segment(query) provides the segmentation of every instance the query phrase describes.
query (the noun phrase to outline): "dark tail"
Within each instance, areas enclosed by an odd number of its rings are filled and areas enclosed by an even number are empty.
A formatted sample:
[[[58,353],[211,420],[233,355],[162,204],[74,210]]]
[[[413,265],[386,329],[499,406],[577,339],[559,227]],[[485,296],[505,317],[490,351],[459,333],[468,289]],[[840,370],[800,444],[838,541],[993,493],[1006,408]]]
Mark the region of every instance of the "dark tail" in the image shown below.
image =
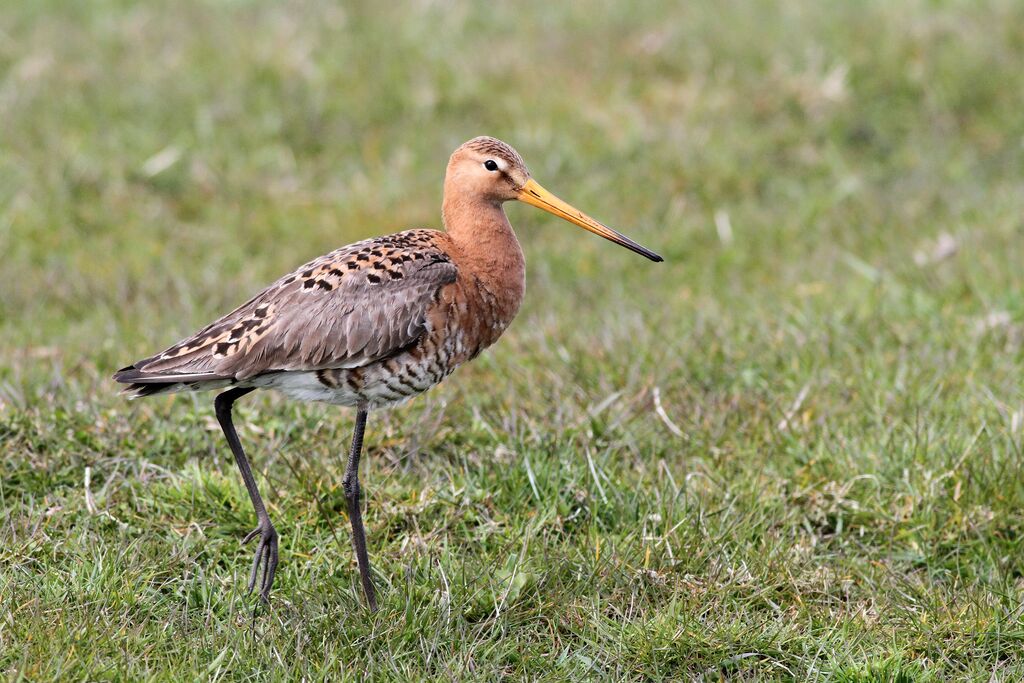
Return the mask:
[[[227,378],[210,373],[194,374],[148,374],[134,365],[123,368],[113,375],[113,379],[118,382],[127,385],[122,389],[122,393],[133,399],[160,394],[209,389],[220,387],[233,382],[232,378]]]

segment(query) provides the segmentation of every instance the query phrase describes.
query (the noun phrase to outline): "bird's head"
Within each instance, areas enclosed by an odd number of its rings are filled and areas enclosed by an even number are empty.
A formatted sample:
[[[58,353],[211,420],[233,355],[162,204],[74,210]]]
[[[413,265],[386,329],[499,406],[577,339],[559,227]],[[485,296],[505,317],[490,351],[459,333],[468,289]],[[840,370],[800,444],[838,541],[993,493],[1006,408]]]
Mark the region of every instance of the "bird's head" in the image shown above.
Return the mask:
[[[446,190],[496,203],[515,200],[530,204],[646,257],[653,261],[663,261],[662,257],[625,236],[595,220],[546,190],[533,179],[523,159],[515,149],[496,138],[481,136],[468,141],[455,150],[449,161],[445,182]]]

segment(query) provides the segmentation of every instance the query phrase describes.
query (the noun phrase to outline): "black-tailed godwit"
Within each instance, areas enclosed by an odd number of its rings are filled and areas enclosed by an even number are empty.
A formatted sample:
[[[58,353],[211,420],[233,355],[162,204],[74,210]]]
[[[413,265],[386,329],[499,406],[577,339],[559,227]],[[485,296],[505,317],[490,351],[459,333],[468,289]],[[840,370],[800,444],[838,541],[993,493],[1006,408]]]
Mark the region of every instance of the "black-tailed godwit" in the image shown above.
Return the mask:
[[[560,200],[534,181],[520,155],[510,146],[492,137],[478,137],[463,144],[452,154],[446,171],[442,214],[445,231],[419,229],[361,241],[326,254],[285,275],[238,308],[162,352],[134,363],[113,375],[132,398],[184,391],[226,389],[215,398],[216,413],[254,506],[259,525],[242,540],[260,539],[247,586],[251,593],[261,573],[260,596],[267,601],[278,562],[278,540],[232,422],[232,404],[255,389],[275,389],[292,398],[349,406],[357,409],[354,433],[343,483],[363,589],[371,610],[377,607],[361,516],[358,471],[363,434],[369,410],[399,403],[438,384],[458,366],[472,359],[498,339],[519,310],[526,286],[523,252],[503,209],[504,202],[516,199],[540,208],[657,262],[663,258]]]

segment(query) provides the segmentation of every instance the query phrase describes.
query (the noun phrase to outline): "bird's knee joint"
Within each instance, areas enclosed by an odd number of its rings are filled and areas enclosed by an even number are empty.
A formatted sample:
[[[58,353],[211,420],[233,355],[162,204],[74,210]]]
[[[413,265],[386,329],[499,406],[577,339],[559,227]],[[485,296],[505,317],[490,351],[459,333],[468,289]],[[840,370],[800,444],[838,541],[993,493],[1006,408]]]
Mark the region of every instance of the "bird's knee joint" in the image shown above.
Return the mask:
[[[345,495],[348,500],[358,500],[361,492],[361,488],[358,479],[346,477],[342,482]]]
[[[215,414],[220,421],[223,421],[225,418],[230,419],[233,406],[233,401],[226,400],[222,396],[218,396],[214,402]]]

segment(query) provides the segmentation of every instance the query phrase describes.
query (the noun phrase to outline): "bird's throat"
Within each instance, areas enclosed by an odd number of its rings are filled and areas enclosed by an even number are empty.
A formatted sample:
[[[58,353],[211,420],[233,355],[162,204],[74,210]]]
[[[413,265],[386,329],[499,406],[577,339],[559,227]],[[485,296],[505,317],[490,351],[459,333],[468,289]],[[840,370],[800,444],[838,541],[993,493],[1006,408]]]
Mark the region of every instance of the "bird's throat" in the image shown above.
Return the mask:
[[[493,201],[446,197],[443,206],[443,221],[447,233],[464,254],[472,259],[476,267],[491,271],[504,271],[510,269],[521,273],[524,269],[524,259],[521,247],[501,204]]]
[[[467,268],[490,294],[502,300],[502,306],[509,321],[518,309],[525,290],[525,259],[519,242],[500,203],[496,202],[453,197],[446,193],[443,209],[444,226]]]

